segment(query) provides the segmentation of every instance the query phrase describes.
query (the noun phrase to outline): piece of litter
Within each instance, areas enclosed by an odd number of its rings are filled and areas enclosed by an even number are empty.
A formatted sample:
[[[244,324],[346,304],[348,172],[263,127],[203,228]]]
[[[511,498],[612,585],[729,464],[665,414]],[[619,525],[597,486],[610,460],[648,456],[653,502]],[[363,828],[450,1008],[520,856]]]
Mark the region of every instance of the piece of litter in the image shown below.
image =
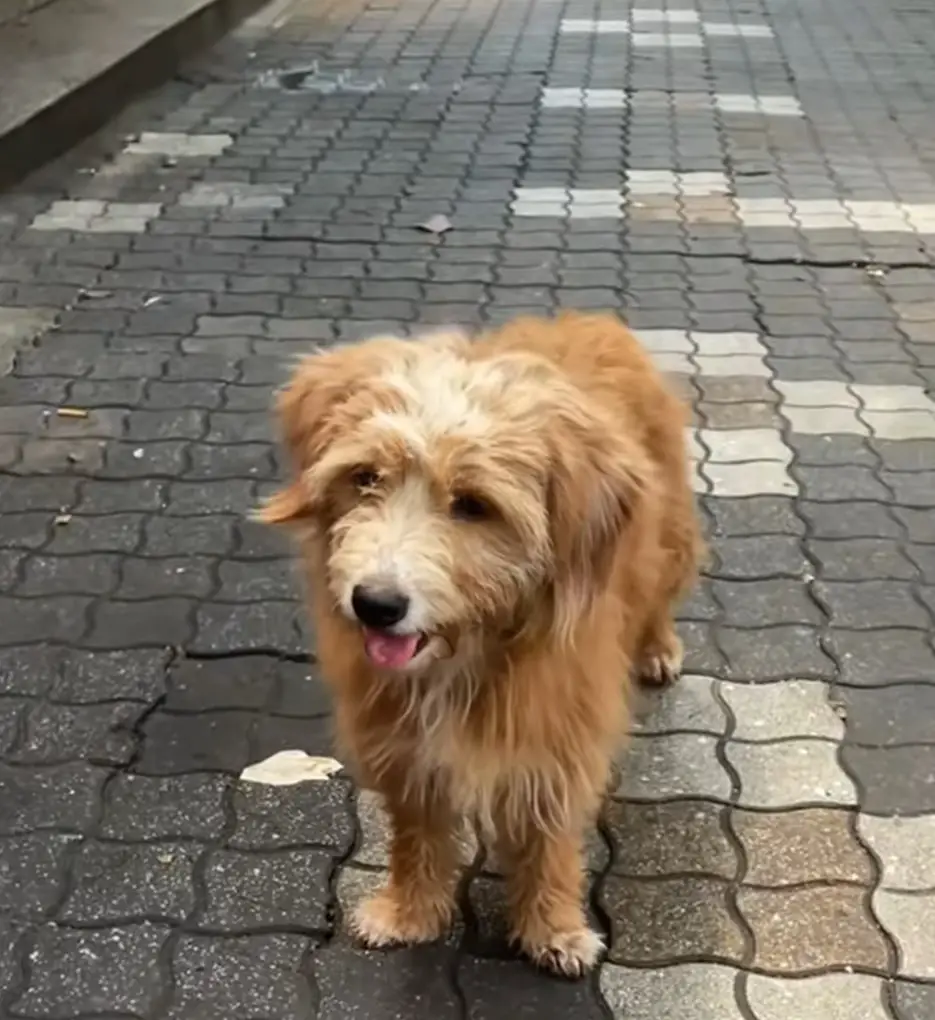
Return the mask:
[[[343,768],[340,762],[332,758],[311,756],[299,749],[278,751],[265,760],[245,768],[240,776],[241,781],[277,786],[293,785],[303,782],[315,782],[326,781]]]
[[[161,295],[152,295],[143,300],[143,307],[147,308],[160,302],[164,301],[166,299]]]
[[[58,515],[54,519],[54,524],[57,526],[63,526],[68,524],[72,518],[72,514],[63,513]]]
[[[104,299],[112,296],[113,292],[109,290],[97,289],[86,289],[82,288],[78,293],[79,300],[83,300]]]
[[[138,448],[133,451],[132,455],[134,459],[140,459],[144,456],[144,452],[143,448]]]
[[[886,276],[886,268],[879,266],[873,265],[866,268],[866,274],[874,278],[882,278]]]
[[[59,417],[75,419],[88,419],[89,413],[86,409],[66,406],[64,407],[59,407],[56,412]]]
[[[436,214],[423,223],[418,226],[420,230],[437,235],[440,235],[453,228],[451,221],[443,214]]]

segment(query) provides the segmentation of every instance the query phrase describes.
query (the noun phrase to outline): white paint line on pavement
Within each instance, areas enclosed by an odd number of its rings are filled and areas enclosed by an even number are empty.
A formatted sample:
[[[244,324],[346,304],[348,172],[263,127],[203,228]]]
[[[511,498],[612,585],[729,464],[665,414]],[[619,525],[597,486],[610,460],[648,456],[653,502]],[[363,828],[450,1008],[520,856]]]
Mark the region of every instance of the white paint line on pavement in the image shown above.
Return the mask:
[[[617,88],[544,87],[540,96],[542,107],[549,109],[651,109],[655,110],[673,107],[678,111],[717,110],[722,113],[801,117],[805,114],[798,100],[794,96],[692,92],[672,93],[655,90],[641,90],[629,91]]]
[[[610,35],[621,34],[631,35],[635,45],[703,46],[705,37],[750,38],[771,38],[774,34],[769,26],[754,24],[738,24],[731,22],[711,22],[701,21],[696,12],[653,12],[643,10],[638,12],[634,11],[632,19],[563,19],[560,23],[560,33],[565,35],[580,34]],[[642,32],[634,28],[635,24],[659,21],[666,25],[694,25],[698,31],[689,33],[664,29],[658,32]],[[694,15],[690,18],[674,18],[670,15]],[[654,13],[659,13],[659,18],[648,17]]]

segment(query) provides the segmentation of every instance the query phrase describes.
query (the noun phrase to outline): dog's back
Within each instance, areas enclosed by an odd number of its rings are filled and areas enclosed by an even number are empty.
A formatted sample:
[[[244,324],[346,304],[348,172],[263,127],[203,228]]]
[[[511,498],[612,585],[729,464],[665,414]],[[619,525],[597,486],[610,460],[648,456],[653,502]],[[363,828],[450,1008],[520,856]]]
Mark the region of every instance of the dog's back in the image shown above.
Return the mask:
[[[476,348],[479,358],[508,351],[533,353],[552,362],[568,379],[606,409],[617,423],[637,440],[657,468],[659,484],[665,493],[660,539],[663,549],[659,596],[660,606],[667,606],[693,583],[704,551],[689,478],[685,431],[688,409],[655,366],[647,351],[624,323],[613,314],[566,312],[553,319],[521,317],[479,338]],[[663,679],[658,662],[679,657],[675,636],[668,633],[663,619],[649,621],[642,650],[634,649],[637,671],[646,673],[649,679]]]

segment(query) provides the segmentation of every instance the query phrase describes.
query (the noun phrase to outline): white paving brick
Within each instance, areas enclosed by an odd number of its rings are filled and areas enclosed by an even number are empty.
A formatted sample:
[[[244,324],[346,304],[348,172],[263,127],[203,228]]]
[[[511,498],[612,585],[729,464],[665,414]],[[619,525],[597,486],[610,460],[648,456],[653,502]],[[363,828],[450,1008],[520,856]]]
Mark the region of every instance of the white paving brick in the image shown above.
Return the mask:
[[[697,354],[693,359],[701,375],[718,377],[731,376],[748,376],[764,378],[771,378],[772,372],[760,356],[750,355],[724,356],[715,356],[704,354]]]
[[[160,155],[175,158],[213,157],[221,154],[234,143],[231,135],[222,133],[212,134],[199,134],[143,132],[139,139],[127,145],[123,151],[131,154],[152,155]]]
[[[859,408],[859,402],[847,383],[833,380],[815,380],[801,381],[776,379],[773,384],[786,404],[799,407],[816,408],[838,407],[847,408]]]
[[[762,358],[765,354],[766,350],[759,336],[755,333],[743,332],[705,332],[695,331],[690,334],[700,356],[723,356],[746,355]]]
[[[517,187],[510,207],[514,215],[525,217],[568,217],[574,219],[597,218],[622,218],[631,198],[661,195],[695,197],[726,194],[731,186],[725,174],[698,172],[676,173],[649,171],[631,171],[627,176],[627,190],[539,187]],[[677,214],[678,208],[673,200],[672,209],[673,215]],[[639,203],[632,203],[635,208],[643,208]]]
[[[773,38],[773,31],[769,26],[757,24],[744,24],[713,22],[702,22],[701,27],[703,34],[710,37],[769,38]]]
[[[255,184],[240,182],[198,182],[179,196],[179,205],[196,208],[228,208],[244,210],[281,208],[285,202],[285,196],[291,194],[293,189],[287,185],[261,183]]]
[[[669,374],[676,374],[688,377],[692,376],[695,371],[688,354],[680,352],[653,352],[653,360],[656,366],[661,372]]]
[[[783,406],[780,411],[789,422],[793,432],[804,435],[829,435],[838,434],[867,436],[869,432],[867,427],[858,417],[857,410],[840,407],[807,407]]]
[[[718,37],[768,38],[774,34],[769,26],[760,24],[739,24],[731,22],[701,21],[697,12],[687,11],[657,12],[640,10],[632,12],[631,20],[617,18],[563,19],[560,23],[561,34],[630,35],[636,44],[641,37],[647,40],[646,45],[702,46],[704,42],[703,36]],[[666,26],[696,26],[701,34],[667,29],[657,32],[641,32],[633,26],[647,23],[660,23]],[[689,41],[672,43],[672,39]]]
[[[764,495],[797,495],[798,486],[788,473],[786,465],[778,462],[762,461],[741,464],[705,463],[700,467],[701,474],[710,487],[711,494],[723,497],[740,497]]]
[[[162,212],[162,206],[158,203],[135,203],[82,200],[60,200],[53,203],[47,211],[36,216],[30,224],[31,229],[43,231],[64,230],[79,232],[92,232],[137,233],[144,232],[148,224]]]
[[[733,199],[739,219],[748,226],[769,226],[813,230],[832,229],[859,230],[865,232],[932,232],[932,223],[935,216],[935,204],[908,204],[896,202],[849,202],[821,199],[791,199],[779,206],[776,199],[755,197]]]
[[[901,976],[923,980],[935,981],[935,937],[935,895],[900,893],[877,888],[872,897],[872,905],[878,919],[896,942],[899,958],[898,972]]]
[[[796,739],[772,743],[745,743],[730,741],[725,745],[725,756],[740,777],[741,791],[738,799],[741,806],[768,809],[780,809],[797,805],[815,804],[856,805],[857,795],[853,783],[837,761],[837,744],[823,740]]]
[[[628,193],[632,196],[671,195],[701,196],[730,194],[731,183],[726,173],[711,171],[694,171],[680,172],[668,170],[631,170],[626,172],[625,179]]]
[[[654,354],[661,353],[675,353],[688,355],[693,352],[694,347],[688,331],[659,329],[657,330],[639,330],[636,335],[645,348]]]
[[[869,975],[853,973],[841,973],[794,979],[769,977],[751,973],[747,979],[746,997],[756,1020],[888,1020],[888,1014],[883,1005],[884,985],[880,979]]]
[[[805,115],[796,97],[776,95],[758,95],[739,93],[720,93],[712,95],[704,92],[670,94],[656,90],[630,91],[612,88],[544,87],[539,98],[544,108],[620,109],[631,105],[638,108],[653,108],[666,109],[673,106],[677,109],[692,110],[718,109],[723,113],[749,114],[800,117]]]
[[[850,387],[865,409],[872,411],[901,411],[920,410],[935,413],[935,404],[920,386],[859,384],[854,383]]]
[[[893,891],[935,891],[935,815],[912,817],[889,817],[873,816],[861,813],[857,818],[858,831],[878,859],[882,868],[881,887]]]
[[[935,413],[923,411],[887,412],[862,411],[861,416],[876,438],[891,440],[935,439]]]
[[[840,741],[844,735],[844,724],[829,705],[827,686],[819,681],[789,679],[781,682],[762,684],[742,684],[725,681],[718,683],[718,691],[734,715],[735,727],[731,739],[754,742],[807,737]]]
[[[750,429],[705,429],[701,431],[701,440],[710,452],[710,460],[712,464],[742,464],[758,461],[773,461],[787,465],[792,459],[792,452],[784,443],[779,432],[774,429],[752,428]]]

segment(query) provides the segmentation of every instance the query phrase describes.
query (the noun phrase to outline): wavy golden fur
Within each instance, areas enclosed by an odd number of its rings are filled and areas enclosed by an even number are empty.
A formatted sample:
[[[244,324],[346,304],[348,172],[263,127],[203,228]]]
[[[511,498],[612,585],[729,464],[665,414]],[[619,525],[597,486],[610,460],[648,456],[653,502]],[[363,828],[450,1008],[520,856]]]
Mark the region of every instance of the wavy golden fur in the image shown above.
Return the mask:
[[[602,941],[588,928],[581,901],[583,835],[599,808],[613,757],[626,728],[629,676],[660,682],[677,676],[682,654],[671,616],[673,604],[692,581],[701,551],[684,443],[685,412],[628,329],[613,316],[569,313],[552,320],[524,318],[472,340],[453,330],[412,341],[385,337],[311,356],[299,366],[277,405],[295,474],[261,511],[266,522],[295,526],[301,545],[321,665],[334,692],[339,740],[363,784],[382,793],[393,828],[389,882],[353,918],[354,931],[371,946],[435,939],[451,921],[459,864],[456,837],[465,818],[479,824],[506,867],[513,935],[535,962],[561,973],[579,975],[598,958]]]

